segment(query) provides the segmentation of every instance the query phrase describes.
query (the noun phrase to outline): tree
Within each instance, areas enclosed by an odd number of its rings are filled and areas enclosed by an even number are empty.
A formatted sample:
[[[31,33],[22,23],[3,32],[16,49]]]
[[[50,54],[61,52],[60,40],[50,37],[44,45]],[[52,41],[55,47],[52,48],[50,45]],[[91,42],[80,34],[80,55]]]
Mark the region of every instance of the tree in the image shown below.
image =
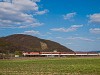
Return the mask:
[[[0,58],[5,59],[6,58],[10,58],[10,53],[13,52],[14,52],[14,46],[9,42],[5,40],[0,38]]]
[[[17,51],[19,50],[15,51],[15,55],[23,56],[22,55],[22,51]]]

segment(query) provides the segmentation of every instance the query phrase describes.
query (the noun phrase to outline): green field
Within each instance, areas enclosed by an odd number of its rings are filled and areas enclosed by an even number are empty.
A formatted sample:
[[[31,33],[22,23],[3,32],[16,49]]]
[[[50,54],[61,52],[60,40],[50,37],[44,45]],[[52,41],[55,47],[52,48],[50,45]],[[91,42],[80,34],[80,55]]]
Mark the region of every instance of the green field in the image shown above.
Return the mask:
[[[20,59],[0,60],[0,75],[100,75],[100,58],[44,58],[40,57],[42,58],[37,58],[25,59],[27,58],[23,59]]]

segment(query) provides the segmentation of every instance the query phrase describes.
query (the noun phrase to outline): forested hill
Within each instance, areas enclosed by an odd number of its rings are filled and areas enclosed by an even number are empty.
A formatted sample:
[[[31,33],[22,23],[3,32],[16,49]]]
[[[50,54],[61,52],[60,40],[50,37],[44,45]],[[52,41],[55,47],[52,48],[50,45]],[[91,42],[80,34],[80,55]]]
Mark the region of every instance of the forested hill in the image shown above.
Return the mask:
[[[17,50],[24,51],[42,51],[51,52],[55,50],[59,52],[75,52],[70,49],[56,42],[48,40],[42,39],[39,38],[34,36],[22,34],[15,34],[13,35],[12,35],[0,38],[0,51],[10,50],[8,51],[13,52]]]

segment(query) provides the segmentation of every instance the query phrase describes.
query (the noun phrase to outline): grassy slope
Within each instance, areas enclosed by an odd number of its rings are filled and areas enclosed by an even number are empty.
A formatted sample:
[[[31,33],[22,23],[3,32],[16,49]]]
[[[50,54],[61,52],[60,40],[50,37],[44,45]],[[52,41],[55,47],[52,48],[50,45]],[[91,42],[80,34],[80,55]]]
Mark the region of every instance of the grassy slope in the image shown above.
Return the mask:
[[[26,59],[22,60],[0,60],[0,75],[100,75],[100,58],[51,58],[41,59],[43,58],[38,59],[34,58],[36,59],[33,58],[32,60],[24,60]]]

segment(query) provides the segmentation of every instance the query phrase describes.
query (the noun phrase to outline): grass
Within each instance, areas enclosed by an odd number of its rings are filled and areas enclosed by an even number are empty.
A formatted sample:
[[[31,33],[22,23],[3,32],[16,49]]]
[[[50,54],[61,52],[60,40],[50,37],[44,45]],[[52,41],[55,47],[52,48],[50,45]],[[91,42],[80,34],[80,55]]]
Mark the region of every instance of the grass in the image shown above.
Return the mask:
[[[0,60],[0,75],[100,75],[100,58],[33,58],[31,59],[24,59],[18,60],[20,59],[10,60]]]

